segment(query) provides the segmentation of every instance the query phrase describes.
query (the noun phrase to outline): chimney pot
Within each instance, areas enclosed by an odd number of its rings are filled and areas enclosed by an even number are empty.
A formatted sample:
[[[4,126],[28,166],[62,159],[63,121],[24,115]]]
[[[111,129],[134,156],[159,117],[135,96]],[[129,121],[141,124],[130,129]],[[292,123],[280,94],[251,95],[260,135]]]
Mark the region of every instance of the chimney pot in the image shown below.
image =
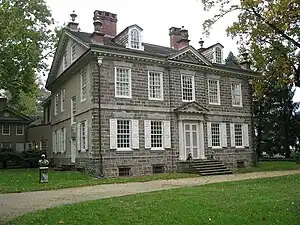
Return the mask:
[[[75,22],[75,20],[77,16],[77,15],[74,10],[73,11],[70,15],[71,19],[72,20],[68,23],[67,28],[72,31],[79,31],[78,24],[79,26],[79,24]]]
[[[204,42],[202,38],[200,38],[199,45],[200,43],[200,48],[203,48]]]

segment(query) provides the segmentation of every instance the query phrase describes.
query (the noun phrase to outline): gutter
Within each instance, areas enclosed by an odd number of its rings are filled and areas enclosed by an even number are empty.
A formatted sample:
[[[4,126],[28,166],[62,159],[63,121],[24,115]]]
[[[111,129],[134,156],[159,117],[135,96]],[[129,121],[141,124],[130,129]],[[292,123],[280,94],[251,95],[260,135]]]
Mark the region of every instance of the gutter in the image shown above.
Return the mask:
[[[99,56],[97,56],[97,62],[98,76],[99,80],[98,85],[98,116],[99,124],[98,128],[99,136],[99,147],[100,165],[100,177],[104,177],[103,168],[103,162],[102,147],[101,133],[102,129],[101,122],[101,72],[101,68],[103,61],[103,57]]]

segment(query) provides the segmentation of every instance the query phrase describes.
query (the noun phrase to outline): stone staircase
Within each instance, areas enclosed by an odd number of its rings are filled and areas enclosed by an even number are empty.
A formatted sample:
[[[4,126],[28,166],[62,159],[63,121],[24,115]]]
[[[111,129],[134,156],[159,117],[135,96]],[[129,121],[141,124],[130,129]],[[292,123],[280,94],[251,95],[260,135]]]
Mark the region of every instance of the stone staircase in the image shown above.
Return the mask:
[[[222,162],[215,160],[193,160],[190,165],[191,172],[198,173],[202,176],[223,175],[226,174],[232,174],[232,171],[227,168]]]

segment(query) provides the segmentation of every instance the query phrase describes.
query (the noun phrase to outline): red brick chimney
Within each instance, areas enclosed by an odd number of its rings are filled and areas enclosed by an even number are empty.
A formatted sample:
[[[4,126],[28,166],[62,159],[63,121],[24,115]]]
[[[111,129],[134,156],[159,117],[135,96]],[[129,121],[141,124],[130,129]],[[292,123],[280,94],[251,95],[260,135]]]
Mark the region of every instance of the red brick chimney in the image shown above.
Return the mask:
[[[169,30],[170,42],[170,47],[176,50],[179,50],[184,48],[188,46],[190,41],[188,38],[189,37],[188,30],[184,29],[184,27],[180,28],[175,27],[171,27]]]
[[[79,31],[78,24],[79,26],[79,24],[75,22],[75,20],[77,16],[77,13],[76,15],[74,10],[70,15],[71,19],[72,20],[68,23],[67,28],[72,31]]]
[[[105,35],[102,31],[102,23],[98,17],[96,16],[94,16],[93,21],[94,19],[93,25],[94,23],[94,31],[91,36],[92,38],[92,42],[98,44],[103,44],[104,42],[104,35]]]
[[[115,37],[117,34],[117,14],[112,13],[104,11],[96,10],[94,12],[94,18],[97,17],[102,21],[102,25],[101,30],[106,36]]]

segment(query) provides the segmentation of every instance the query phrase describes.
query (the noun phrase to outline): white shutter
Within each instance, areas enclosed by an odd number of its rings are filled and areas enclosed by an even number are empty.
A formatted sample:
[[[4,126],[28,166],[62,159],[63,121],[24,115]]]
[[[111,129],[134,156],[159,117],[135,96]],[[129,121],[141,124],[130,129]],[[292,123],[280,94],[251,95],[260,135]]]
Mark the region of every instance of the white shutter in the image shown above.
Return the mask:
[[[222,123],[220,124],[221,136],[221,147],[227,147],[227,136],[226,123]]]
[[[60,137],[60,130],[61,129],[57,130],[56,137],[57,141],[56,139],[57,143],[56,152],[59,153],[61,152],[60,149],[61,151],[60,146],[61,148]]]
[[[89,136],[88,133],[89,135],[88,128],[88,122],[89,121],[85,120],[85,127],[84,125],[85,131],[85,151],[89,150],[88,149]],[[101,135],[100,133],[99,135]]]
[[[81,130],[80,127],[81,129],[81,123],[79,122],[77,122],[77,150],[80,151],[81,149],[81,142],[80,137],[81,139],[81,132],[80,134]]]
[[[164,143],[163,147],[166,148],[171,148],[171,134],[170,125],[170,121],[164,121],[163,124],[163,133]]]
[[[212,147],[212,142],[211,127],[211,122],[207,122],[207,133],[208,147]]]
[[[115,119],[110,119],[110,149],[117,149],[117,120]],[[101,135],[100,133],[99,135]]]
[[[132,149],[139,149],[139,121],[137,120],[131,120],[132,126],[131,132],[132,134]]]
[[[230,124],[230,129],[231,143],[231,147],[235,147],[235,127],[233,123]]]
[[[52,147],[53,153],[56,153],[56,140],[55,131],[53,131],[52,134]],[[28,143],[27,145],[27,150],[28,148]]]
[[[66,129],[65,127],[63,131],[64,133],[63,132],[64,141],[63,152],[66,152],[66,144],[67,140],[66,135]]]
[[[145,144],[145,149],[147,149],[151,148],[151,121],[149,120],[145,120],[144,123],[144,128]]]
[[[243,131],[242,129],[243,135],[243,143],[244,147],[249,147],[249,135],[248,128],[248,124],[244,124],[242,125]]]

